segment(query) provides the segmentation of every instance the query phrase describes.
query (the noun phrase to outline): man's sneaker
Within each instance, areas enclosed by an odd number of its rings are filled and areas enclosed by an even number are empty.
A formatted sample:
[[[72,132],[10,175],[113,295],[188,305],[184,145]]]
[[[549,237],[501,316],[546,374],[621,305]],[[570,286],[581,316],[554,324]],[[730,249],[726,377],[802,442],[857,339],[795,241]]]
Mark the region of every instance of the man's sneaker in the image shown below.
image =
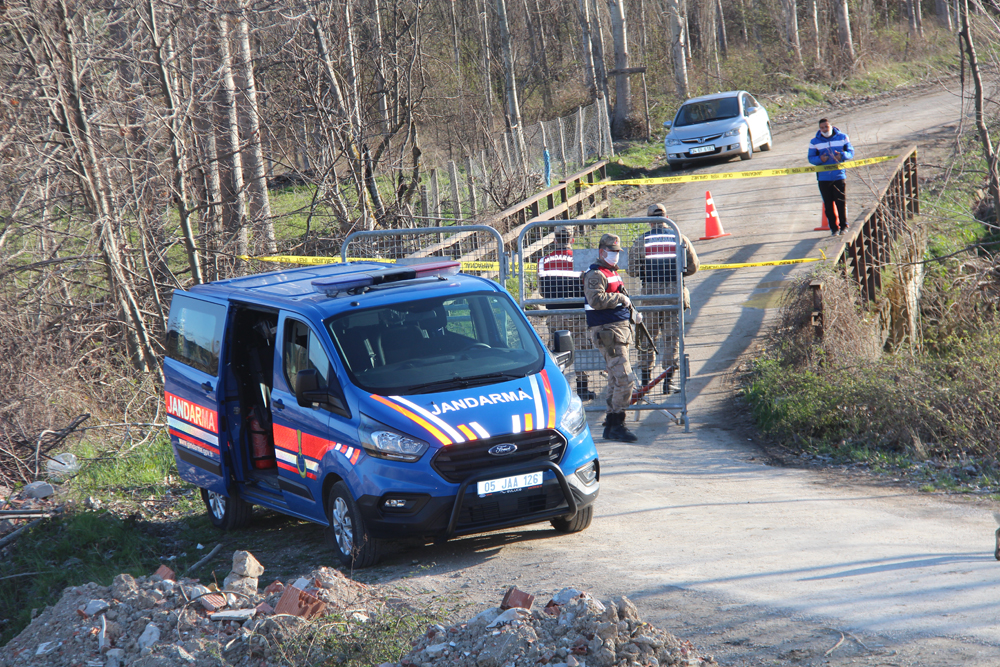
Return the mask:
[[[836,230],[837,229],[831,228],[831,236],[834,236],[838,234],[838,231]]]
[[[841,227],[838,233],[840,235],[844,235],[846,232],[848,228],[847,226],[842,226],[844,227]]]

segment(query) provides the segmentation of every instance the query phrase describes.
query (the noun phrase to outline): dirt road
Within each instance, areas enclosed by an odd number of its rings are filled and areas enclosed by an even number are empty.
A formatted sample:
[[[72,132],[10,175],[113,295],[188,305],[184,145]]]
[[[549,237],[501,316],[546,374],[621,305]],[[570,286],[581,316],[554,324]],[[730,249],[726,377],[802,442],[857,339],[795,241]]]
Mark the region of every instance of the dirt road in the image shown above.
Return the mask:
[[[724,664],[939,665],[1000,665],[1000,565],[992,557],[994,522],[986,508],[953,503],[900,488],[854,485],[832,472],[767,466],[731,403],[727,376],[736,360],[762,332],[782,281],[801,267],[780,267],[700,272],[690,282],[694,304],[686,340],[693,375],[689,383],[691,431],[688,435],[658,414],[649,414],[638,427],[638,444],[598,443],[602,459],[602,492],[593,526],[580,535],[558,537],[546,526],[460,539],[447,544],[397,552],[367,576],[475,604],[495,604],[503,588],[512,583],[541,597],[570,584],[604,596],[625,594],[634,599],[645,619],[690,640]],[[710,186],[728,237],[695,244],[705,264],[815,256],[822,247],[829,253],[837,240],[812,230],[820,221],[820,199],[813,174],[770,179],[721,181]],[[823,113],[850,136],[860,158],[892,154],[911,144],[946,147],[958,124],[960,105],[955,86],[925,89],[902,97]],[[775,150],[756,154],[750,163],[737,161],[700,167],[699,172],[802,166],[815,123],[807,123],[775,125]],[[661,199],[690,238],[704,235],[704,184],[651,187],[640,203]],[[859,214],[880,182],[885,165],[852,171],[849,182],[849,218]]]

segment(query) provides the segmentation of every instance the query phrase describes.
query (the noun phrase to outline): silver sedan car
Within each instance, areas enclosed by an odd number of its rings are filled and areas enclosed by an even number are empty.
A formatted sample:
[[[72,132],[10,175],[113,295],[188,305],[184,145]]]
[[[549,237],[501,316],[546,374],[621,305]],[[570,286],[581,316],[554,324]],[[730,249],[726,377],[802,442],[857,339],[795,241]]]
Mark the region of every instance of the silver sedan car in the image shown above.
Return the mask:
[[[730,91],[691,99],[681,106],[672,122],[668,121],[663,124],[668,130],[664,143],[667,160],[671,169],[681,169],[685,163],[708,158],[729,158],[738,154],[742,160],[750,160],[755,150],[767,151],[773,146],[768,112],[747,91]]]

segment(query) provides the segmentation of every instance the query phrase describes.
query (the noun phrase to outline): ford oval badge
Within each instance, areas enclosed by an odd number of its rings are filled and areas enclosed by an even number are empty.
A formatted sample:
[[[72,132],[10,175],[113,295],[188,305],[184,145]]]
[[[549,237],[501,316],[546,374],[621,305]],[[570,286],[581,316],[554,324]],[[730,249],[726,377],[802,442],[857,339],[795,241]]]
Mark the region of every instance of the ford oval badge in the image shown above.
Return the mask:
[[[488,451],[488,453],[495,456],[505,456],[514,453],[517,449],[517,445],[512,443],[502,443],[491,447]]]

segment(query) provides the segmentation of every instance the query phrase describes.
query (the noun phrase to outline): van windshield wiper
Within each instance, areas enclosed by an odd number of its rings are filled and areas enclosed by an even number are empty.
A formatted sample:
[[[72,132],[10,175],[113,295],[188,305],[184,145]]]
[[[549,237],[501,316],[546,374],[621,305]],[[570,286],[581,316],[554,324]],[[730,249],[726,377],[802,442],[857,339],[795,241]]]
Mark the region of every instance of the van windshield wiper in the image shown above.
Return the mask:
[[[418,387],[414,387],[418,393],[430,393],[431,390],[446,390],[452,388],[466,388],[466,387],[492,383],[499,380],[511,380],[524,378],[525,374],[517,374],[500,372],[469,376],[457,376],[423,384]]]

